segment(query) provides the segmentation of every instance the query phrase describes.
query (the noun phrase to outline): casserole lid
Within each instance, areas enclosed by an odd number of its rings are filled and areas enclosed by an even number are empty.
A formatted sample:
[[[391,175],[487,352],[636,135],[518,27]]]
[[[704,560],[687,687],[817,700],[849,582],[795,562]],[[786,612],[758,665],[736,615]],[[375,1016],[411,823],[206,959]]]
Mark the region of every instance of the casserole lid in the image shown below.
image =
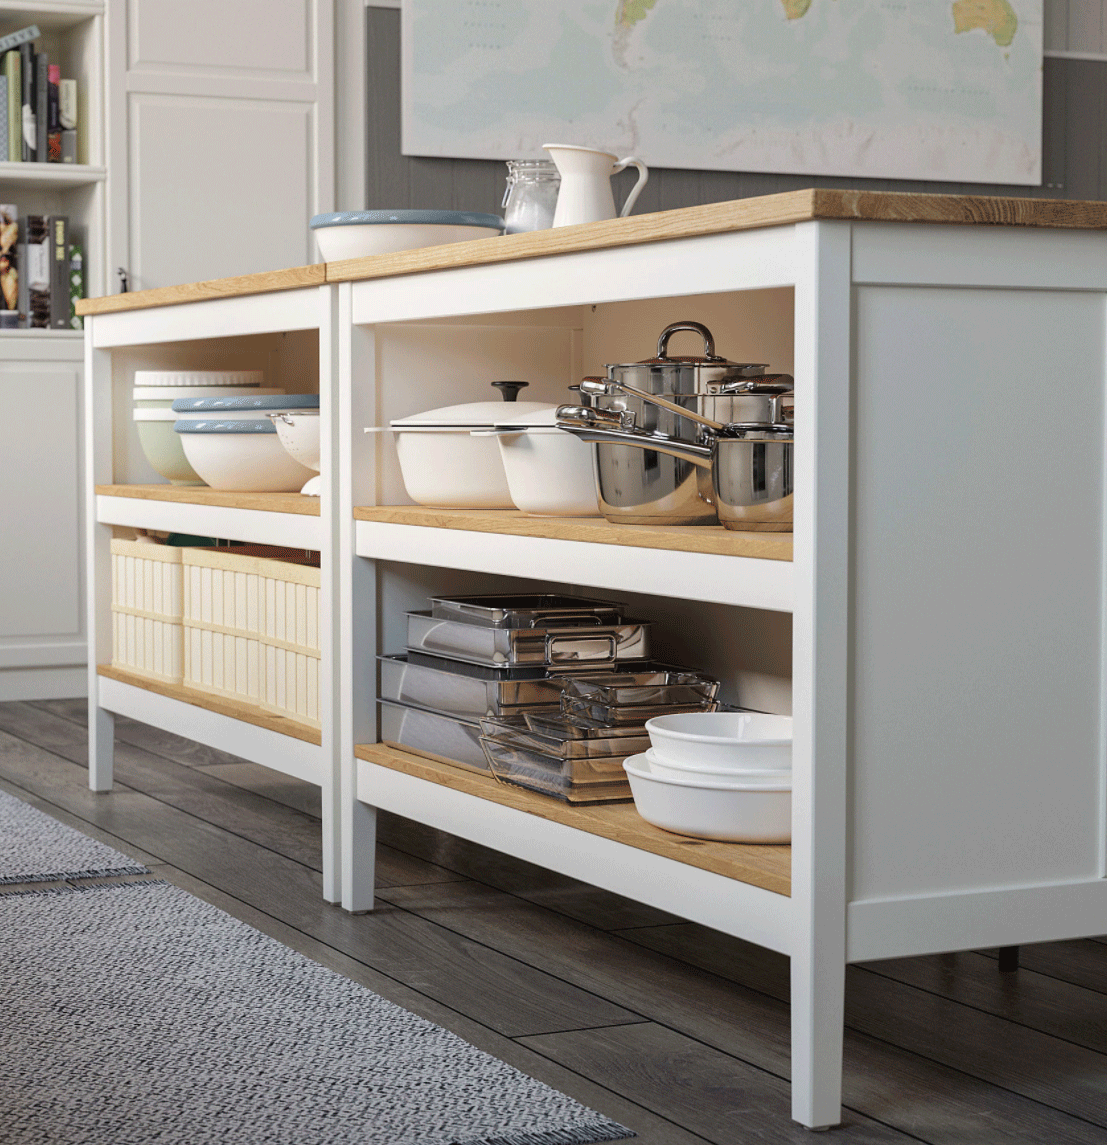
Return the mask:
[[[523,411],[522,407],[528,405],[538,405],[538,403],[514,403],[512,407],[500,406],[498,411],[501,416],[495,418],[494,424],[498,429],[517,428],[557,428],[557,406],[542,406],[529,413]]]
[[[556,411],[556,407],[549,406],[545,403],[517,401],[510,404],[510,410],[504,402],[498,400],[468,403],[434,409],[392,420],[391,428],[409,430],[453,428],[493,428],[496,424],[505,422],[505,412],[511,412],[510,424],[522,424],[518,419],[531,417],[541,411]],[[548,423],[555,424],[555,419]]]
[[[278,395],[253,397],[233,396],[181,397],[173,401],[172,409],[177,412],[209,412],[213,413],[252,410],[290,410],[319,409],[319,394],[282,394]]]
[[[268,418],[246,420],[178,420],[174,426],[175,433],[182,434],[276,434],[276,427]]]
[[[310,221],[310,229],[338,226],[396,224],[466,226],[491,228],[498,231],[504,228],[504,220],[499,216],[484,213],[450,210],[399,209],[395,210],[375,210],[332,212],[314,216]]]

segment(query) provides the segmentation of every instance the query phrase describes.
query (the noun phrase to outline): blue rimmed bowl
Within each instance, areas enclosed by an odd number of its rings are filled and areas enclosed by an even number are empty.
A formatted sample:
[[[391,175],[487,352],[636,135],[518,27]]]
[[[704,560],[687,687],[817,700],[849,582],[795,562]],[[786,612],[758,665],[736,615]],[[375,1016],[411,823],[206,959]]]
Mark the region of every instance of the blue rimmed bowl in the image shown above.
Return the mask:
[[[214,489],[244,492],[297,492],[313,475],[313,471],[293,459],[280,441],[273,423],[268,417],[258,419],[218,418],[210,419],[178,420],[173,428],[180,438],[188,462],[201,479]]]
[[[496,236],[503,233],[505,220],[495,215],[462,211],[408,209],[335,212],[315,216],[310,221],[323,260],[328,262]]]

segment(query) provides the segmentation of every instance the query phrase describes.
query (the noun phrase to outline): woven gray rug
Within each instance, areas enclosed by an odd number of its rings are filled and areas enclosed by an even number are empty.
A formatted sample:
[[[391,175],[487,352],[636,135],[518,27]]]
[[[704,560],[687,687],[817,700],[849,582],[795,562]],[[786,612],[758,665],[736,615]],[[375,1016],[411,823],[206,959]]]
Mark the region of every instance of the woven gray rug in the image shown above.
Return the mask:
[[[149,873],[148,869],[120,852],[61,823],[47,814],[0,790],[0,884],[50,881],[101,876]]]
[[[322,967],[207,903],[161,881],[0,894],[0,943],[4,981],[0,1001],[0,1137],[6,1145],[579,1145],[630,1138],[634,1133],[340,975]]]

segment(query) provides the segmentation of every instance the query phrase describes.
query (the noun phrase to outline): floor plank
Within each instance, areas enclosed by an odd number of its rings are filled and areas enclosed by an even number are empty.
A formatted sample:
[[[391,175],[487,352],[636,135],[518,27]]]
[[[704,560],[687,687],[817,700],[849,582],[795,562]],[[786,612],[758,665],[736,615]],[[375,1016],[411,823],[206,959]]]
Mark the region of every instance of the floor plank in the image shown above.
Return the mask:
[[[1097,939],[1082,939],[1043,944],[1028,944],[1020,947],[1020,968],[1079,985],[1089,990],[1107,993],[1107,944]],[[990,956],[995,956],[995,951],[985,952]]]

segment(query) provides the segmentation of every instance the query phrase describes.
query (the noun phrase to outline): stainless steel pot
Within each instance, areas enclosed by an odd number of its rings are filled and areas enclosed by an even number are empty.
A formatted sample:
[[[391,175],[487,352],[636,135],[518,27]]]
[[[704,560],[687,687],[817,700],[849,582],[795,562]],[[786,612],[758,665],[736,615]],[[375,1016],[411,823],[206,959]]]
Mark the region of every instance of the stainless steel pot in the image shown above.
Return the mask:
[[[709,474],[720,524],[730,530],[787,532],[792,530],[794,481],[793,466],[794,439],[792,426],[784,423],[722,424],[697,416],[695,420],[703,427],[700,442],[691,442],[635,426],[632,414],[565,405],[558,410],[558,426],[584,440],[596,442],[598,447],[617,444],[622,448],[638,449],[683,460]]]
[[[607,365],[607,378],[585,377],[580,387],[585,408],[632,415],[634,427],[675,441],[694,437],[703,418],[722,424],[770,422],[780,415],[780,399],[792,390],[792,376],[766,373],[765,364],[732,362],[716,355],[712,333],[700,323],[682,320],[665,328],[660,335],[655,358],[635,363]],[[597,492],[603,517],[615,523],[716,524],[715,497],[708,470],[682,455],[636,443],[633,447],[608,439],[595,439]],[[704,355],[694,357],[668,357],[669,339],[682,330],[697,333],[704,339]],[[668,399],[667,403],[652,402],[653,396]]]

